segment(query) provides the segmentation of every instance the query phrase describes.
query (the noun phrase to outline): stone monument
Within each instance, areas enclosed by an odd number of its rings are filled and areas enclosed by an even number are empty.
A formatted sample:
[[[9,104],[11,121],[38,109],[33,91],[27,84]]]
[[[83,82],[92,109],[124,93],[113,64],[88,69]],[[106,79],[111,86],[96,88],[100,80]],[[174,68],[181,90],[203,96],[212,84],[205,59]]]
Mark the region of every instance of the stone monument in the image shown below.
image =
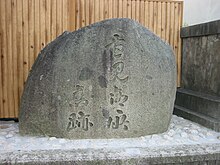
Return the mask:
[[[138,23],[130,19],[111,19],[96,23],[73,32],[66,32],[45,47],[40,53],[34,64],[27,80],[21,102],[19,120],[19,126],[20,134],[25,135],[42,135],[74,139],[95,138],[129,138],[164,132],[168,129],[173,110],[176,90],[176,72],[175,59],[171,47],[164,42],[150,31]]]

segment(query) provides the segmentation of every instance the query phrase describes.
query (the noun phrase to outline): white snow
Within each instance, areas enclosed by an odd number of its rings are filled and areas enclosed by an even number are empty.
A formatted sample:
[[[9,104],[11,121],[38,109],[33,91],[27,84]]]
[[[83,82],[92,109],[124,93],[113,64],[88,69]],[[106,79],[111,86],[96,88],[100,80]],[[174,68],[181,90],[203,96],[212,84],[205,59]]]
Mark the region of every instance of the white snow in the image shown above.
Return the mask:
[[[141,147],[159,147],[184,145],[207,144],[220,144],[220,133],[211,130],[192,122],[176,116],[173,116],[170,126],[167,132],[161,134],[145,136],[137,138],[117,139],[93,139],[73,140],[51,137],[29,137],[27,136],[23,137],[19,135],[18,123],[10,122],[0,122],[0,153],[10,152],[15,151],[47,150],[60,149],[66,150],[75,149],[82,149],[91,148],[95,149],[106,148],[126,148],[129,153],[138,153],[134,148]]]

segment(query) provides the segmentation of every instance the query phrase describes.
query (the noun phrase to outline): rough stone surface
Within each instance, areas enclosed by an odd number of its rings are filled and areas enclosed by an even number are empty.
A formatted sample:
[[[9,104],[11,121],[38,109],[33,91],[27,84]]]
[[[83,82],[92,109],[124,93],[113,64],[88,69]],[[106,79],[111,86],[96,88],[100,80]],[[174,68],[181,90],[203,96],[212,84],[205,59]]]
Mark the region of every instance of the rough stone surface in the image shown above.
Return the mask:
[[[110,19],[86,27],[72,33],[66,32],[42,50],[34,64],[27,80],[21,103],[19,119],[19,129],[21,134],[42,135],[70,138],[114,138],[137,137],[145,135],[164,132],[168,128],[173,110],[176,88],[176,72],[174,55],[170,47],[158,37],[144,27],[130,19]]]

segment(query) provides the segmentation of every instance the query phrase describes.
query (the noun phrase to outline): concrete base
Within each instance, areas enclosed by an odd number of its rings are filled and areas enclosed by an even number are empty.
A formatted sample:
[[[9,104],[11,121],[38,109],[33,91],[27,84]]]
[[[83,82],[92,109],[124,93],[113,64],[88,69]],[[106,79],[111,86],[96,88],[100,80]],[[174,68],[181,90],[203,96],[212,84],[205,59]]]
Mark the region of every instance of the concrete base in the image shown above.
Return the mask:
[[[218,132],[220,132],[220,97],[208,95],[193,91],[179,88],[177,91],[176,98],[174,112],[175,115],[180,116],[200,124],[208,128],[210,128]]]
[[[0,155],[0,160],[1,164],[64,164],[71,164],[71,165],[75,164],[79,165],[90,164],[94,165],[101,164],[110,164],[114,165],[129,164],[133,165],[136,164],[140,165],[155,164],[165,164],[198,165],[208,164],[211,165],[220,165],[220,144],[211,144],[203,145],[185,145],[173,147],[157,147],[143,148],[139,147],[135,148],[108,148],[92,149],[90,148],[86,149],[58,150],[36,151],[17,151],[8,153],[4,153]]]
[[[31,164],[36,165],[41,164],[76,165],[101,165],[105,164],[116,165],[146,165],[150,164],[185,165],[220,165],[220,133],[216,132],[184,119],[173,115],[171,121],[168,131],[166,133],[141,137],[139,138],[115,139],[93,139],[73,140],[50,137],[40,137],[20,136],[18,130],[18,123],[4,121],[0,123],[0,164]]]

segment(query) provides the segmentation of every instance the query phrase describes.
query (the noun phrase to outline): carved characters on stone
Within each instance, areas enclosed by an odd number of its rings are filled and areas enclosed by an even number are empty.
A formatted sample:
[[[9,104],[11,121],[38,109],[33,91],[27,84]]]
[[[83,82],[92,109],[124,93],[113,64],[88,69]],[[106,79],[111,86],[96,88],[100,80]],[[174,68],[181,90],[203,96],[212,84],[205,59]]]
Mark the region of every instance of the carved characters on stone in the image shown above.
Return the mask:
[[[176,90],[176,68],[175,57],[171,48],[158,37],[138,23],[130,19],[122,18],[124,19],[111,19],[102,21],[73,32],[66,32],[61,35],[40,52],[27,80],[22,97],[21,102],[19,118],[19,130],[21,135],[42,135],[72,139],[122,138],[138,137],[152,134],[166,132],[171,119],[174,105]]]
[[[122,89],[115,85],[116,81],[118,81],[123,84],[124,84],[128,81],[129,77],[129,76],[124,74],[124,70],[125,66],[124,61],[125,56],[124,51],[124,42],[125,42],[124,38],[119,34],[117,33],[113,35],[113,42],[109,44],[106,46],[109,50],[110,54],[111,57],[111,54],[113,58],[113,62],[110,69],[110,81],[114,82],[114,88],[112,92],[110,92],[110,98],[109,102],[116,114],[115,116],[108,116],[106,119],[106,127],[110,129],[119,129],[121,126],[124,130],[128,130],[130,128],[128,127],[129,121],[127,120],[127,116],[123,111],[125,104],[128,100],[128,95],[124,94]]]
[[[117,62],[113,64],[112,67],[112,74],[113,76],[112,81],[115,81],[116,79],[122,82],[123,82],[123,83],[128,81],[128,76],[123,77],[121,76],[120,78],[119,74],[123,72],[124,67],[124,63],[122,62]]]
[[[114,57],[117,58],[122,58],[124,54],[124,49],[123,45],[116,45],[114,51]]]
[[[124,106],[124,103],[128,100],[128,96],[122,93],[122,89],[121,89],[116,86],[114,86],[114,90],[111,94],[110,92],[110,104],[112,105],[117,103],[118,104],[120,105],[118,106]]]
[[[85,99],[84,94],[84,87],[79,85],[76,85],[76,89],[73,93],[73,97],[75,104],[76,107],[81,106],[87,106],[89,102],[87,101],[89,100]]]
[[[78,114],[74,113],[70,114],[69,119],[69,124],[68,122],[67,130],[68,132],[72,130],[73,129],[80,128],[85,131],[88,131],[89,127],[92,127],[93,125],[93,124],[89,119],[90,115],[86,114],[84,114],[81,110]]]
[[[124,74],[124,70],[125,66],[124,60],[125,56],[124,51],[124,44],[125,40],[123,39],[122,35],[118,34],[114,34],[112,37],[112,42],[106,46],[109,52],[109,56],[111,56],[113,61],[112,62],[110,66],[110,74],[109,81],[112,81],[113,85],[113,91],[109,93],[110,98],[109,102],[112,107],[111,109],[115,112],[111,113],[116,115],[105,116],[106,120],[106,124],[105,127],[111,129],[117,129],[121,128],[124,130],[128,130],[129,128],[129,121],[127,120],[127,116],[124,112],[124,108],[127,101],[128,101],[128,97],[129,96],[124,93],[122,88],[121,88],[116,85],[117,81],[125,86],[126,85],[125,83],[129,80],[129,76]],[[72,113],[70,114],[67,129],[68,132],[74,129],[80,128],[85,131],[89,131],[87,130],[94,125],[92,121],[89,120],[90,115],[84,113],[88,107],[89,102],[86,98],[84,94],[84,86],[78,84],[78,85],[75,86],[75,90],[73,93],[73,98],[75,106],[76,111],[78,111],[78,113]],[[105,52],[107,51],[106,49]]]
[[[71,113],[69,116],[69,120],[68,124],[67,129],[68,132],[72,130],[77,128],[81,128],[82,130],[87,131],[88,131],[90,126],[91,128],[94,124],[89,120],[90,115],[89,114],[85,114],[83,111],[79,111],[78,113]],[[84,93],[84,86],[78,85],[76,85],[75,88],[76,88],[74,92],[73,93],[73,98],[75,105],[76,110],[81,109],[85,111],[85,110],[89,103],[89,101],[85,98]]]
[[[123,76],[123,72],[125,65],[123,60],[124,54],[124,47],[123,42],[125,41],[122,36],[118,34],[114,34],[113,37],[113,42],[112,42],[105,47],[108,48],[111,55],[112,53],[113,57],[113,61],[114,61],[112,65],[111,66],[111,76],[110,81],[115,81],[117,80],[123,83],[127,82],[129,77],[130,76]]]
[[[117,112],[117,116],[113,117],[115,118],[109,117],[106,123],[107,128],[118,129],[120,125],[121,126],[122,126],[124,130],[128,130],[128,126],[129,122],[127,119],[127,117],[123,112],[122,110],[117,109],[116,112]]]

